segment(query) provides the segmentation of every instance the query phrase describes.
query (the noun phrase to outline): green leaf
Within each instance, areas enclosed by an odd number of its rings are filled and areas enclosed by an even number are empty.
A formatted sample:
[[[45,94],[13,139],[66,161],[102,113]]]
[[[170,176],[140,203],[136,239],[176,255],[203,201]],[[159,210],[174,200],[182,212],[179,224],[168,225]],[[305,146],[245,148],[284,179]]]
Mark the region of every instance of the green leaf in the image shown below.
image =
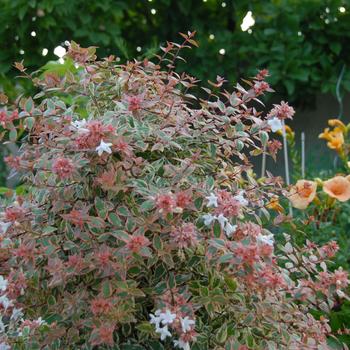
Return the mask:
[[[157,250],[161,250],[163,249],[163,245],[162,241],[159,236],[160,235],[155,235],[153,239],[153,245]]]
[[[137,325],[136,328],[140,331],[146,333],[153,333],[154,329],[154,326],[147,321],[145,322],[143,322]]]
[[[144,202],[143,202],[140,207],[141,211],[146,212],[152,210],[154,207],[154,201],[152,200],[148,200]]]
[[[121,206],[117,208],[117,212],[122,216],[129,216],[130,214],[127,208],[122,206]]]
[[[234,291],[232,292],[236,291],[237,287],[237,283],[236,280],[229,276],[225,276],[225,278],[224,279],[227,286],[229,290]]]
[[[269,136],[267,132],[263,131],[261,131],[260,134],[260,139],[263,146],[266,146],[269,139]]]
[[[213,227],[214,235],[217,238],[219,238],[221,234],[221,227],[219,222],[217,221],[216,220]]]
[[[244,147],[244,143],[240,140],[236,140],[235,143],[237,151],[241,151]]]
[[[221,344],[225,342],[227,338],[227,326],[225,322],[219,329],[216,334],[215,338],[217,341],[217,342]]]
[[[103,220],[101,218],[97,217],[90,217],[90,222],[89,227],[94,228],[98,228],[96,229],[102,228],[106,225],[105,224]]]
[[[33,109],[34,105],[34,103],[32,99],[33,98],[28,98],[26,102],[25,101],[25,105],[24,107],[26,108],[24,108],[26,112],[31,113]]]
[[[57,228],[52,226],[48,226],[44,227],[42,232],[46,234],[51,233],[57,230]]]
[[[219,260],[219,263],[226,263],[232,260],[233,258],[234,257],[232,253],[227,253],[223,255],[219,258],[218,262]]]
[[[114,213],[110,213],[108,217],[108,218],[111,223],[112,224],[117,227],[121,227],[122,226],[122,222],[118,216]]]
[[[112,288],[111,284],[109,280],[105,280],[102,285],[102,292],[104,297],[107,298],[111,296],[112,294],[113,289]]]
[[[334,41],[333,41],[329,43],[330,49],[337,55],[339,54],[341,50],[341,46],[340,42]]]
[[[108,211],[108,210],[103,200],[102,200],[98,197],[96,197],[95,200],[95,206],[99,216],[100,217],[104,219],[106,219]]]
[[[13,142],[15,142],[17,139],[17,130],[14,128],[10,130],[9,135],[9,140]]]
[[[210,153],[211,157],[215,159],[217,151],[217,148],[215,144],[211,143],[209,145]]]
[[[172,289],[176,287],[176,283],[174,274],[172,271],[169,275],[168,284],[169,284],[169,288]]]
[[[25,120],[25,124],[27,129],[31,130],[33,127],[35,122],[35,118],[31,117],[27,117]]]
[[[8,192],[12,190],[6,187],[0,187],[0,195],[5,195],[3,194],[10,193]]]
[[[54,296],[52,295],[50,295],[47,300],[47,303],[50,305],[54,305],[56,304],[56,300]]]

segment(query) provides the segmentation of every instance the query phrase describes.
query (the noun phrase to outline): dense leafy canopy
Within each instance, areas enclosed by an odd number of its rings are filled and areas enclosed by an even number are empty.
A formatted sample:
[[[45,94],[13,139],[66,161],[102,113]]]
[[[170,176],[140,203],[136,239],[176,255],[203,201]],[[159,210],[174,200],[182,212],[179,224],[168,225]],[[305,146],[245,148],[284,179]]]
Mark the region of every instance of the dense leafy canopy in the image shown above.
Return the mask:
[[[164,41],[176,39],[179,31],[196,30],[200,47],[190,53],[191,68],[190,73],[204,80],[215,79],[215,74],[220,74],[234,82],[240,76],[255,75],[257,68],[268,68],[271,73],[271,83],[292,102],[308,103],[316,92],[335,91],[336,82],[343,66],[349,64],[349,56],[346,51],[349,43],[350,31],[350,4],[348,0],[334,0],[330,1],[318,0],[307,1],[295,0],[240,1],[194,0],[121,1],[109,0],[90,1],[80,0],[71,1],[61,0],[1,0],[0,5],[0,20],[2,24],[0,28],[0,70],[2,85],[6,84],[3,77],[11,77],[11,66],[13,62],[23,59],[28,67],[36,69],[44,65],[48,59],[58,59],[53,53],[54,48],[68,40],[74,40],[86,46],[94,44],[99,47],[99,56],[114,54],[119,55],[122,61],[137,56],[150,56]],[[251,32],[241,30],[240,25],[248,10],[252,11],[255,22]],[[350,89],[350,71],[346,69],[343,83],[345,88]],[[41,54],[44,48],[48,49],[47,57]],[[224,48],[225,54],[218,53]]]

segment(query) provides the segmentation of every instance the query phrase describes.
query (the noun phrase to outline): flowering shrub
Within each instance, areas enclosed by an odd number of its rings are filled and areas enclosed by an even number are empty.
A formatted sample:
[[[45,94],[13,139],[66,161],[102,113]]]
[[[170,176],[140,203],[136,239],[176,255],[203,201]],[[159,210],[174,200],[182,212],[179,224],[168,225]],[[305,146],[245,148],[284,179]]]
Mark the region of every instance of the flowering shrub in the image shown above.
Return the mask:
[[[155,62],[146,61],[118,65],[112,57],[97,61],[94,48],[85,49],[72,42],[68,53],[80,67],[77,73],[51,79],[29,76],[22,64],[16,64],[25,77],[31,78],[40,91],[34,98],[20,99],[17,106],[2,110],[2,122],[12,141],[25,129],[20,155],[6,158],[8,165],[22,174],[27,185],[25,195],[4,199],[1,217],[1,302],[2,321],[0,329],[1,346],[15,349],[30,348],[53,349],[107,347],[123,349],[326,349],[330,329],[325,318],[315,319],[309,311],[315,309],[330,310],[338,298],[347,298],[343,290],[348,284],[347,274],[341,269],[329,272],[326,262],[337,251],[337,245],[331,242],[321,247],[308,241],[305,246],[295,245],[289,235],[278,235],[282,244],[276,249],[274,234],[267,229],[271,226],[269,210],[279,207],[274,202],[282,188],[281,180],[272,176],[256,181],[248,158],[269,150],[269,133],[279,121],[293,116],[294,110],[286,103],[277,106],[267,115],[253,107],[259,96],[271,90],[265,79],[268,71],[262,71],[243,87],[238,84],[233,92],[219,91],[226,81],[219,76],[210,88],[203,87],[208,98],[197,98],[190,91],[198,82],[193,77],[173,71],[182,49],[196,44],[191,33],[187,33],[182,44],[169,43]],[[20,309],[24,317],[14,325],[11,318]],[[275,223],[291,219],[280,213]]]

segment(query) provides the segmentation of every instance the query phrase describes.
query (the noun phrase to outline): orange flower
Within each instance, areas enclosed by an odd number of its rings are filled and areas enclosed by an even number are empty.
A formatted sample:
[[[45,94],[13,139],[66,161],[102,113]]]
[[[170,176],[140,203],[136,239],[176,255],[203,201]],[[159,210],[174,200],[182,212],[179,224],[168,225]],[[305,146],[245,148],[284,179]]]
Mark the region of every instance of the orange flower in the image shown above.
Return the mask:
[[[329,120],[328,121],[328,125],[332,127],[335,127],[343,132],[347,131],[346,130],[346,127],[342,121],[338,119],[331,119]]]
[[[274,210],[280,213],[284,212],[284,208],[280,205],[278,196],[273,196],[275,197],[272,197],[268,204],[267,203],[266,208]]]
[[[312,202],[316,195],[317,184],[313,181],[303,180],[298,180],[296,184],[291,188],[290,193],[289,199],[294,207],[300,209],[306,209],[308,205]]]
[[[335,198],[342,202],[344,202],[350,199],[350,184],[349,180],[345,177],[341,176],[336,176],[324,182],[323,187],[323,191],[329,195],[330,197]]]
[[[340,151],[344,143],[344,138],[342,130],[339,126],[333,129],[335,130],[330,131],[329,128],[324,129],[324,132],[319,135],[319,139],[324,139],[329,142],[327,142],[327,146],[332,149],[335,149],[336,151]]]

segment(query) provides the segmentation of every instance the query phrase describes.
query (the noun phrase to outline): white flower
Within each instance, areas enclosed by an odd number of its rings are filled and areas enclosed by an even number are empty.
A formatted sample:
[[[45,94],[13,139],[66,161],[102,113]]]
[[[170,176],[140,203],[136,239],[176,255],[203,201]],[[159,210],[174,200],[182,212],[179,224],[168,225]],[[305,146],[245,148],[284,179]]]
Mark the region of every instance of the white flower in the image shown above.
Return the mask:
[[[150,318],[151,318],[149,322],[151,323],[149,324],[154,324],[156,327],[157,328],[159,327],[161,320],[162,319],[158,316],[152,315],[154,314],[149,314]],[[156,312],[157,315],[157,311],[159,311],[158,309]]]
[[[1,343],[0,344],[0,350],[10,350],[11,348],[9,345],[3,342]]]
[[[90,131],[86,128],[87,122],[85,119],[81,119],[83,120],[78,120],[71,123],[71,125],[77,129],[78,129],[78,132],[88,132]]]
[[[211,225],[211,224],[216,218],[217,217],[210,214],[206,214],[202,216],[203,220],[204,220],[204,224],[207,226]]]
[[[274,235],[272,234],[268,234],[270,235],[261,235],[257,236],[257,240],[259,243],[266,244],[272,246],[274,245]]]
[[[218,207],[218,202],[217,202],[218,200],[217,195],[216,197],[214,193],[211,193],[209,197],[208,195],[206,198],[208,200],[207,207]]]
[[[273,118],[268,120],[267,122],[268,124],[271,128],[272,132],[276,132],[283,129],[281,128],[283,128],[281,120],[276,117]]]
[[[5,291],[6,290],[8,285],[8,281],[7,280],[2,277],[4,276],[0,276],[0,289],[1,291]]]
[[[173,322],[176,318],[176,314],[171,313],[170,310],[166,310],[166,312],[165,313],[161,313],[159,316],[163,325],[170,324],[174,323]]]
[[[217,221],[218,220],[220,224],[222,229],[226,228],[225,227],[225,225],[228,221],[228,219],[222,214],[221,214],[217,217]]]
[[[155,332],[160,334],[160,338],[161,340],[165,340],[167,337],[171,337],[171,334],[168,329],[168,326],[163,326],[165,327],[157,327]]]
[[[101,140],[100,144],[97,148],[96,146],[96,150],[99,156],[100,156],[105,152],[109,154],[113,153],[112,152],[111,148],[109,147],[112,146],[112,143],[106,143],[102,140]]]
[[[8,307],[13,305],[12,301],[9,299],[8,299],[6,295],[2,295],[0,298],[0,305],[1,303],[6,311]]]
[[[180,319],[182,330],[185,333],[191,330],[191,326],[195,324],[195,321],[188,318],[190,317],[187,316],[184,318],[181,317]]]
[[[234,199],[238,201],[242,206],[247,206],[249,203],[247,199],[243,197],[245,192],[244,191],[240,191],[235,197],[234,195]]]
[[[227,221],[225,228],[225,233],[227,237],[231,237],[234,232],[236,231],[237,227],[237,225],[232,225],[228,222]]]
[[[23,316],[22,309],[13,308],[11,318],[11,320],[16,320]]]
[[[178,340],[174,340],[173,342],[175,347],[177,347],[184,350],[190,350],[190,346],[188,342],[184,342],[184,341],[180,339]]]
[[[43,317],[40,317],[36,320],[35,321],[39,326],[47,324],[46,323],[46,321],[41,318]]]
[[[10,222],[4,222],[0,221],[0,234],[2,234],[6,233],[9,227],[10,227],[12,223]]]

